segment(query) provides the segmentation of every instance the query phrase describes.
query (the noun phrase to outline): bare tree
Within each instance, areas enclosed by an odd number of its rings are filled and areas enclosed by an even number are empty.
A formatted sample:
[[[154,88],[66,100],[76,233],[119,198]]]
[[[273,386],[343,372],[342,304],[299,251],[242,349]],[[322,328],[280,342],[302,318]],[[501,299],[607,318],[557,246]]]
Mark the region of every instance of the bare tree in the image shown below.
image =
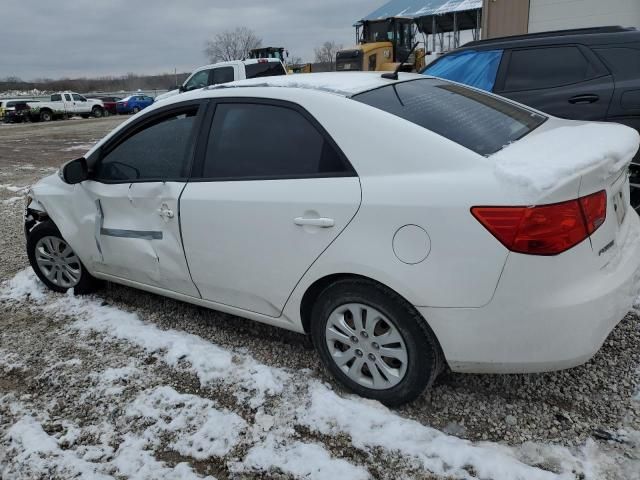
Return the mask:
[[[319,63],[328,64],[331,66],[331,70],[335,70],[335,63],[336,53],[344,47],[332,41],[326,41],[321,46],[314,49],[315,55],[315,62]]]
[[[290,56],[288,60],[288,64],[295,65],[299,65],[304,63],[302,57],[293,55],[294,56]]]
[[[221,33],[215,35],[213,39],[207,41],[205,53],[211,63],[233,60],[241,60],[248,57],[250,50],[261,47],[263,41],[252,30],[245,27],[238,27],[233,30],[227,30]]]

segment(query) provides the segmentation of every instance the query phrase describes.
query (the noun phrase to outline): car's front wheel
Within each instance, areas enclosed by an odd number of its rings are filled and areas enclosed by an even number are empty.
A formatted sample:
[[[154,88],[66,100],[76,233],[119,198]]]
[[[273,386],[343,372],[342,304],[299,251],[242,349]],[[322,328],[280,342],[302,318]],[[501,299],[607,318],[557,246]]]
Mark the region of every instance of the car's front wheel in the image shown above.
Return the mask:
[[[53,222],[49,220],[38,224],[29,233],[27,239],[27,252],[30,263],[36,274],[45,285],[52,290],[59,292],[65,292],[71,288],[78,294],[90,293],[99,286],[99,281],[90,275],[76,254],[63,237]]]
[[[362,279],[344,279],[329,285],[319,296],[312,311],[311,327],[314,344],[324,364],[340,383],[361,396],[378,400],[389,406],[395,406],[412,401],[431,385],[441,370],[442,356],[437,339],[425,321],[413,307],[392,291],[376,283]]]

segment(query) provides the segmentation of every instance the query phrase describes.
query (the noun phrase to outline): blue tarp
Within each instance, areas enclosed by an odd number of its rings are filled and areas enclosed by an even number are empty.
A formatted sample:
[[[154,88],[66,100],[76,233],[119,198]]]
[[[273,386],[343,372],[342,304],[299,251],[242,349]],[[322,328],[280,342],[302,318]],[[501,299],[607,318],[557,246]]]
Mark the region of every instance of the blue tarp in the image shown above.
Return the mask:
[[[422,73],[462,83],[488,91],[492,91],[494,86],[498,70],[501,60],[503,54],[503,50],[486,50],[480,51],[466,50],[459,53],[453,53],[445,56],[425,69]]]
[[[457,12],[473,10],[482,8],[483,0],[392,0],[362,19],[363,20],[376,20],[394,17],[413,18]]]

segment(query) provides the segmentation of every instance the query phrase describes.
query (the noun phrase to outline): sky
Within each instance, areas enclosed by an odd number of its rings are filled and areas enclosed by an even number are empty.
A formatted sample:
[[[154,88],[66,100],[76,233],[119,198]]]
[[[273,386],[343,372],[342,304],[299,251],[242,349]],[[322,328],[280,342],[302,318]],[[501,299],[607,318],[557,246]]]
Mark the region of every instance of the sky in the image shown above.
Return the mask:
[[[302,57],[306,61],[312,61],[314,48],[329,40],[348,46],[355,43],[354,22],[384,4],[385,0],[13,0],[2,0],[0,38],[0,78],[15,76],[27,81],[40,78],[93,77],[107,75],[123,75],[130,72],[144,74],[192,71],[195,67],[208,63],[204,52],[205,42],[217,33],[240,26],[248,27],[263,39],[263,46],[283,46],[294,56]]]

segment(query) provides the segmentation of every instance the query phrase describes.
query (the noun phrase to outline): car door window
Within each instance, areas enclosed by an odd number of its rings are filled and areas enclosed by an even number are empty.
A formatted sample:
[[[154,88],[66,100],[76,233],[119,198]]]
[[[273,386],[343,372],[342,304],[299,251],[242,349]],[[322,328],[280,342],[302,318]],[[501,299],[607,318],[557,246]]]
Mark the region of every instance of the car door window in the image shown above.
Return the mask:
[[[503,50],[475,51],[472,50],[448,55],[442,58],[426,68],[422,73],[461,83],[488,91],[492,91],[495,84],[497,74],[503,55]]]
[[[204,70],[194,74],[188,81],[185,85],[185,90],[188,91],[201,88],[206,87],[208,83],[209,74],[210,70]]]
[[[83,97],[77,94],[72,94],[73,99],[76,101],[85,101],[87,100]]]
[[[210,134],[203,172],[203,177],[209,179],[264,179],[332,176],[345,176],[354,174],[351,167],[347,165],[334,145],[301,113],[291,108],[264,104],[223,103],[217,106]]]
[[[234,67],[228,66],[230,67],[222,67],[211,70],[211,75],[209,80],[209,84],[213,85],[230,82],[234,81]]]
[[[195,107],[163,117],[146,126],[108,150],[98,163],[92,176],[94,180],[107,183],[118,183],[144,181],[163,181],[184,179],[187,175],[189,161],[193,140],[192,136],[197,112]]]
[[[505,76],[504,91],[510,91],[529,90],[556,87],[581,82],[596,76],[596,70],[577,46],[561,46],[544,48],[522,49],[511,51],[509,63]]]
[[[64,97],[66,101],[71,101],[72,99],[70,95],[69,94],[65,94]]]

